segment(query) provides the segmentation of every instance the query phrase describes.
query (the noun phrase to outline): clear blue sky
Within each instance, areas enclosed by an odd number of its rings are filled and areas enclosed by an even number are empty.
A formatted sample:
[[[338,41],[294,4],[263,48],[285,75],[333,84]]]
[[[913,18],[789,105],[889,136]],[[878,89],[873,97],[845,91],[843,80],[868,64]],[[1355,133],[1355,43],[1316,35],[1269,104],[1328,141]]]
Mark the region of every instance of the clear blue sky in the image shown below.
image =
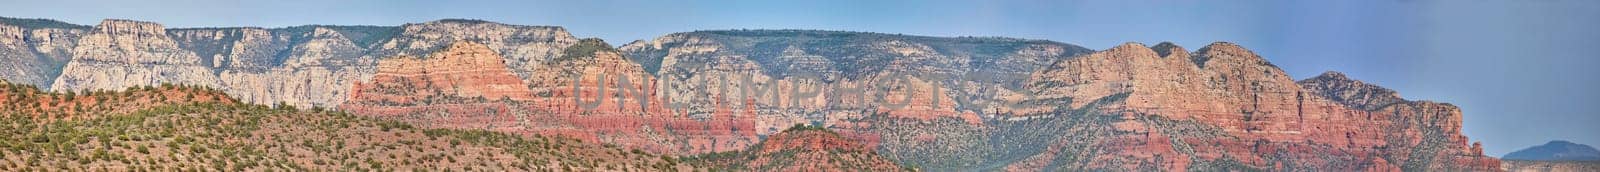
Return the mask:
[[[1485,143],[1489,154],[1496,156],[1558,138],[1600,146],[1600,54],[1600,0],[1538,0],[1516,1],[1480,0],[1454,1],[1409,0],[1304,2],[1252,1],[894,1],[829,0],[794,2],[760,1],[601,1],[559,2],[523,1],[506,2],[484,1],[443,2],[421,1],[349,1],[327,2],[319,0],[257,1],[162,1],[152,2],[64,0],[34,1],[7,0],[0,8],[0,16],[57,19],[80,24],[94,24],[107,17],[161,22],[170,27],[254,26],[277,27],[313,24],[368,25],[395,25],[447,18],[474,18],[513,24],[565,26],[579,37],[599,37],[615,44],[677,32],[718,29],[816,29],[863,31],[942,36],[998,36],[1055,40],[1101,50],[1125,42],[1155,43],[1168,40],[1193,49],[1214,41],[1236,42],[1260,53],[1298,79],[1332,70],[1398,90],[1407,98],[1451,102],[1464,108],[1467,136]]]

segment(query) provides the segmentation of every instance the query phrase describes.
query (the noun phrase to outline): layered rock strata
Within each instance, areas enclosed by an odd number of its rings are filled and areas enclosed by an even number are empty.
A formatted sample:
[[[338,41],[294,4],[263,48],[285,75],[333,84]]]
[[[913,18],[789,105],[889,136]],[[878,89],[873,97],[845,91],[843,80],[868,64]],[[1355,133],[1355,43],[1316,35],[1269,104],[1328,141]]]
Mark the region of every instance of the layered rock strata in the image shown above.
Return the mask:
[[[198,85],[221,89],[246,102],[266,104],[284,103],[299,106],[335,107],[350,97],[347,92],[354,82],[368,80],[375,71],[378,59],[400,56],[420,56],[441,49],[455,41],[481,42],[497,52],[505,52],[502,57],[519,79],[526,81],[533,70],[543,68],[543,61],[551,59],[577,40],[560,27],[510,25],[483,21],[451,19],[397,26],[339,26],[313,25],[282,28],[191,28],[169,29],[152,22],[110,19],[94,26],[74,25],[51,20],[0,18],[0,54],[12,61],[4,64],[10,70],[0,71],[0,77],[53,90],[107,90],[140,85],[154,85],[164,83]]]

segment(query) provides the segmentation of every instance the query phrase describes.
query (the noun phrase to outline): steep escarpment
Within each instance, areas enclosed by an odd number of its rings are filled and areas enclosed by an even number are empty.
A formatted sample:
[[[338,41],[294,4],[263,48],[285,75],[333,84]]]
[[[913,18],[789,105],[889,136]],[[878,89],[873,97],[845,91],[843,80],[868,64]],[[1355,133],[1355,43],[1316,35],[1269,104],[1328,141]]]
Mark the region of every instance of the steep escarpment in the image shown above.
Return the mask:
[[[1280,70],[1248,50],[1231,43],[1216,43],[1190,53],[1174,45],[1157,45],[1158,50],[1131,43],[1057,63],[1053,67],[1034,74],[1031,86],[1038,100],[1051,100],[1056,102],[1035,104],[1030,108],[1016,109],[1017,115],[1032,117],[1009,122],[994,123],[995,126],[1053,124],[1049,130],[1068,130],[1074,132],[1038,134],[1027,131],[998,130],[988,134],[989,139],[1034,138],[1008,142],[1023,145],[1051,145],[1040,147],[1022,147],[1022,153],[1033,154],[1014,161],[1003,159],[984,159],[976,162],[1005,164],[1007,169],[1255,169],[1279,170],[1306,169],[1341,170],[1497,170],[1498,160],[1481,155],[1481,147],[1469,143],[1460,132],[1460,110],[1448,104],[1419,101],[1368,110],[1330,100],[1322,95],[1338,95],[1318,90],[1343,90],[1360,88],[1327,87],[1316,89],[1304,89]],[[1330,85],[1357,86],[1357,82]],[[942,163],[936,159],[927,163]]]
[[[639,41],[620,47],[621,51],[659,78],[660,94],[670,102],[683,102],[689,116],[708,116],[728,108],[737,108],[735,116],[755,118],[759,134],[773,134],[790,124],[816,122],[851,128],[837,130],[844,134],[877,137],[872,133],[857,132],[870,128],[873,124],[852,122],[883,114],[895,120],[904,119],[914,121],[952,119],[969,123],[981,123],[982,115],[994,115],[994,99],[1016,93],[1028,73],[1070,56],[1086,53],[1088,49],[1057,42],[1006,38],[951,38],[856,32],[796,30],[729,30],[675,33],[648,41]]]
[[[63,69],[61,74],[50,87],[54,90],[112,90],[136,86],[153,85],[164,83],[176,83],[228,89],[222,85],[204,60],[192,52],[183,50],[177,43],[167,35],[164,26],[155,23],[125,20],[105,20],[77,41],[78,45],[72,50],[72,58]]]
[[[850,142],[843,150],[868,151],[900,164],[938,171],[975,170],[1263,170],[1380,171],[1403,170],[1470,171],[1498,169],[1499,161],[1481,154],[1481,147],[1461,134],[1461,110],[1448,103],[1406,100],[1393,91],[1333,72],[1298,82],[1264,58],[1234,43],[1217,43],[1192,51],[1168,42],[1150,46],[1132,42],[1097,52],[1060,42],[1006,38],[932,37],[856,32],[788,30],[737,30],[676,33],[615,48],[599,39],[576,39],[559,27],[509,25],[475,20],[444,20],[398,26],[304,26],[285,28],[203,28],[167,29],[150,22],[109,20],[92,27],[33,20],[5,20],[0,27],[0,51],[11,67],[0,76],[22,83],[49,83],[49,90],[107,90],[164,83],[214,87],[247,103],[335,107],[360,116],[411,123],[422,128],[495,131],[528,139],[557,136],[648,152],[682,155],[734,151],[760,152],[772,145]],[[100,107],[53,97],[11,96],[39,113],[79,115]],[[835,131],[826,139],[793,138],[782,129],[796,123],[810,123]],[[740,162],[745,167],[784,167],[783,160]],[[325,169],[359,163],[341,159],[335,164],[314,164]],[[328,137],[355,137],[366,130],[354,130]],[[605,167],[575,160],[593,171]],[[60,70],[58,78],[34,77]],[[466,162],[492,162],[494,155]],[[162,117],[185,121],[193,116]],[[503,165],[489,170],[511,170]],[[364,155],[381,155],[354,149]]]
[[[722,116],[707,118],[694,118],[670,112],[653,93],[654,78],[597,39],[588,39],[566,49],[562,58],[541,64],[549,67],[534,70],[533,83],[525,84],[508,69],[500,56],[485,45],[462,41],[425,57],[399,57],[381,60],[379,70],[370,83],[356,84],[351,100],[340,107],[356,114],[410,122],[426,127],[449,128],[475,128],[527,135],[550,135],[577,138],[582,140],[622,145],[653,152],[676,153],[697,153],[739,150],[759,140],[753,131],[753,119]]]
[[[724,108],[701,113],[689,109],[677,108],[672,104],[682,104],[687,102],[674,102],[662,94],[662,81],[649,73],[639,64],[632,61],[603,41],[590,38],[563,50],[563,55],[555,60],[546,62],[551,68],[535,70],[533,82],[528,85],[545,99],[530,102],[526,109],[537,114],[550,114],[531,117],[536,121],[549,121],[533,125],[532,129],[541,133],[562,135],[635,147],[650,151],[680,154],[692,154],[741,150],[759,141],[756,127],[758,119],[740,115],[743,110],[726,102],[711,103]]]
[[[353,81],[357,81],[370,74],[372,59],[361,59],[366,50],[339,34],[343,31],[360,33],[361,27],[313,26],[277,29],[247,28],[207,28],[167,29],[156,23],[122,20],[105,20],[87,35],[73,41],[79,45],[75,47],[71,59],[52,86],[52,90],[95,90],[164,83],[196,85],[219,88],[250,103],[275,103],[282,102],[302,106],[328,106],[344,101],[343,92],[329,90],[343,90]]]
[[[564,48],[576,43],[578,39],[574,37],[563,28],[550,26],[529,26],[513,25],[477,20],[448,19],[437,21],[404,25],[399,27],[398,35],[374,47],[373,55],[380,57],[407,56],[417,56],[434,52],[445,47],[453,42],[464,41],[482,44],[494,51],[500,53],[512,71],[524,79],[528,79],[534,69],[543,68],[542,62],[557,58]]]
[[[6,62],[0,64],[0,78],[23,84],[39,86],[48,89],[72,55],[72,49],[77,46],[76,40],[92,28],[91,27],[70,24],[53,20],[37,19],[0,18],[0,57],[4,57]]]
[[[780,133],[772,135],[760,143],[745,150],[701,155],[684,159],[684,161],[722,170],[745,171],[916,171],[909,167],[902,167],[876,153],[869,147],[854,140],[850,140],[824,128],[813,126],[797,125]]]
[[[507,105],[502,103],[530,100],[533,94],[505,65],[499,55],[483,45],[469,42],[458,42],[437,52],[421,57],[404,56],[385,59],[379,62],[378,72],[374,75],[371,82],[356,83],[352,89],[350,99],[339,108],[358,114],[414,123],[424,126],[443,126],[453,128],[475,128],[492,129],[493,124],[513,121]],[[451,116],[451,114],[467,114],[460,116]]]
[[[1382,89],[1352,80],[1299,82],[1328,85],[1301,85],[1261,57],[1235,44],[1216,43],[1192,52],[1174,44],[1164,43],[1149,47],[1134,42],[1101,51],[1060,61],[1031,74],[1025,94],[999,98],[1019,105],[1002,107],[981,125],[964,125],[957,121],[910,122],[869,118],[874,127],[866,132],[880,134],[879,150],[892,159],[914,166],[937,170],[973,169],[1050,170],[1142,169],[1149,170],[1495,170],[1499,161],[1481,154],[1481,145],[1471,144],[1460,132],[1461,113],[1455,106],[1443,103],[1404,100],[1369,110],[1359,106],[1366,101],[1344,102],[1331,100],[1324,96],[1349,94],[1327,90]]]
[[[479,42],[502,54],[509,67],[520,79],[527,80],[533,70],[547,68],[542,61],[553,59],[567,46],[576,43],[576,39],[560,27],[510,25],[483,21],[451,19],[397,26],[345,26],[313,25],[282,28],[186,28],[168,29],[157,23],[111,19],[94,26],[74,25],[52,20],[0,18],[0,45],[0,54],[12,61],[0,65],[10,66],[0,76],[16,82],[36,85],[50,90],[91,90],[166,83],[196,85],[218,88],[249,103],[285,103],[298,106],[332,107],[343,103],[349,96],[347,91],[355,82],[368,80],[375,71],[379,59],[403,55],[418,56],[441,49],[455,41]]]

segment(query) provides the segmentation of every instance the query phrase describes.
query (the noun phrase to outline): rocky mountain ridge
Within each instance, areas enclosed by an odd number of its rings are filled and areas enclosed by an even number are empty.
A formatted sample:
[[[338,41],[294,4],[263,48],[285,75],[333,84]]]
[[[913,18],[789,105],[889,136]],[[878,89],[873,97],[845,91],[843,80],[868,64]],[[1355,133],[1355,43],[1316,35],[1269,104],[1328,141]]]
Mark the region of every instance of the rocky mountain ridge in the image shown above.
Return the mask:
[[[356,82],[370,79],[380,58],[425,55],[457,41],[482,43],[494,50],[505,54],[504,59],[520,79],[527,80],[529,74],[544,60],[553,59],[559,51],[577,40],[560,27],[511,25],[474,20],[451,19],[397,26],[344,26],[312,25],[281,28],[187,28],[169,29],[157,23],[140,21],[109,19],[91,27],[43,19],[0,18],[0,34],[5,45],[0,53],[19,62],[2,64],[12,67],[0,74],[7,79],[52,90],[111,90],[131,86],[173,83],[205,86],[224,90],[246,102],[266,104],[282,102],[299,106],[336,107],[348,97],[348,88]]]
[[[65,27],[29,19],[13,29],[25,40],[7,44],[6,58],[39,59],[16,64],[53,64],[61,58],[60,78],[42,79],[31,74],[52,72],[50,67],[22,67],[3,76],[26,82],[49,82],[51,90],[89,90],[169,83],[214,87],[250,103],[284,102],[296,106],[339,107],[359,115],[396,120],[431,128],[481,129],[530,137],[555,135],[669,154],[694,154],[744,150],[798,122],[823,126],[897,163],[932,170],[1335,170],[1339,171],[1448,170],[1496,170],[1500,164],[1461,134],[1461,111],[1449,103],[1403,100],[1394,91],[1348,78],[1335,72],[1297,82],[1261,56],[1233,43],[1218,42],[1191,52],[1170,42],[1149,46],[1133,42],[1098,51],[1053,41],[1000,38],[946,38],[858,32],[794,30],[736,30],[675,33],[614,48],[602,41],[575,38],[559,27],[519,26],[472,20],[444,20],[393,27],[339,26],[306,26],[274,29],[244,28],[167,29],[150,22],[108,20],[94,27]],[[60,44],[36,41],[34,32],[62,33],[59,39],[76,39],[65,57],[40,52]]]
[[[1600,161],[1600,151],[1588,145],[1574,143],[1562,140],[1555,140],[1542,145],[1527,148],[1506,154],[1502,159],[1515,160],[1562,161]]]

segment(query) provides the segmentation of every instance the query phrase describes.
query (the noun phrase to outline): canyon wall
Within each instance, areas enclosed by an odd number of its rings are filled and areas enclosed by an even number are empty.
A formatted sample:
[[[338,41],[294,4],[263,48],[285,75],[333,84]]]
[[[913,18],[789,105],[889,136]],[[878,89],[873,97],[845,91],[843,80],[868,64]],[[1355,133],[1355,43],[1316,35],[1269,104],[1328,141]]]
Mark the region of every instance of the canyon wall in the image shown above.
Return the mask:
[[[166,28],[150,21],[106,20],[95,26],[80,26],[47,20],[3,18],[0,22],[1,79],[57,91],[104,90],[167,83],[215,88],[248,103],[336,108],[364,116],[395,120],[431,128],[483,129],[526,136],[554,135],[662,153],[684,155],[745,150],[797,123],[824,126],[894,162],[931,170],[1327,170],[1342,171],[1447,170],[1497,170],[1500,163],[1463,135],[1460,108],[1446,103],[1402,99],[1395,91],[1351,79],[1335,72],[1297,82],[1258,54],[1232,43],[1216,43],[1191,51],[1170,43],[1147,46],[1133,42],[1098,51],[1054,41],[983,37],[932,37],[860,32],[793,30],[737,30],[676,33],[615,47],[597,39],[577,39],[560,27],[512,25],[473,20],[443,20],[397,26],[302,26],[283,28]]]
[[[58,91],[109,90],[141,85],[157,85],[165,83],[204,86],[221,89],[246,102],[268,104],[280,102],[298,106],[336,107],[349,97],[349,89],[355,82],[369,80],[376,71],[377,60],[398,56],[418,56],[436,51],[453,42],[463,41],[483,43],[495,51],[505,53],[504,60],[519,79],[526,80],[542,61],[553,59],[562,50],[578,40],[559,27],[510,25],[483,21],[453,19],[396,26],[343,26],[313,25],[271,29],[246,27],[226,28],[192,28],[170,29],[156,23],[130,20],[108,19],[94,26],[75,25],[52,20],[0,18],[0,54],[11,60],[0,73],[4,79]]]

